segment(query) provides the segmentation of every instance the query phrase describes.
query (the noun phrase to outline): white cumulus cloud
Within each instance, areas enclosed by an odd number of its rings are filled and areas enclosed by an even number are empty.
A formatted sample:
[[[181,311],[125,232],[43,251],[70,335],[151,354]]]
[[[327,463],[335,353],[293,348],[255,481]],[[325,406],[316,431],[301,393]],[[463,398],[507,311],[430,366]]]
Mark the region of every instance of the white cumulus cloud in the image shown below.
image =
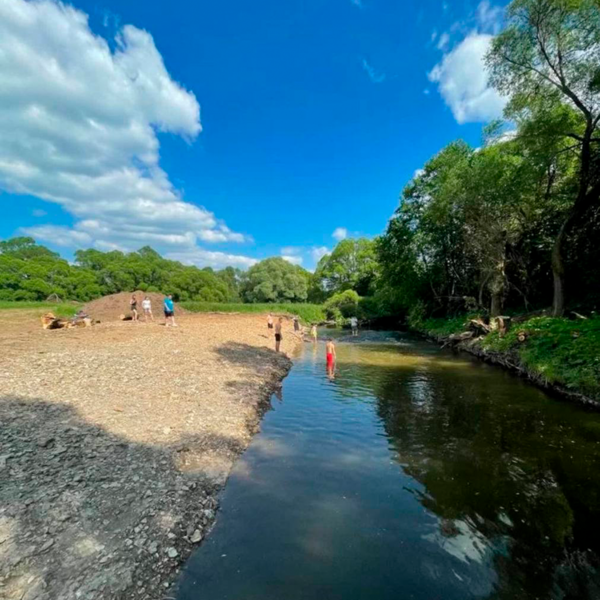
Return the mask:
[[[189,250],[180,250],[166,253],[165,256],[169,259],[179,261],[185,264],[201,267],[209,266],[217,269],[232,266],[244,269],[251,267],[259,261],[249,257],[237,255],[216,251],[211,251],[197,247]]]
[[[439,90],[446,103],[450,108],[457,122],[461,124],[469,122],[485,122],[490,121],[501,116],[507,100],[489,86],[488,77],[485,67],[484,58],[492,39],[492,35],[472,33],[450,52],[444,56],[442,60],[429,74],[429,79],[438,85]]]
[[[332,236],[332,237],[338,241],[340,241],[348,237],[348,231],[346,228],[342,227],[338,227],[333,231]]]
[[[16,194],[28,194],[59,205],[76,219],[72,229],[50,225],[29,228],[28,232],[41,240],[76,246],[90,241],[95,247],[133,249],[148,243],[159,249],[176,247],[204,260],[212,255],[196,246],[197,242],[242,242],[246,237],[231,230],[209,210],[185,201],[159,165],[159,143],[156,132],[176,134],[191,142],[201,131],[199,104],[194,95],[172,79],[150,34],[129,24],[119,30],[114,51],[104,39],[90,31],[87,14],[54,0],[0,0],[0,189]]]
[[[303,261],[302,257],[298,255],[290,255],[282,254],[281,257],[282,258],[286,261],[292,264],[297,265],[301,265]]]

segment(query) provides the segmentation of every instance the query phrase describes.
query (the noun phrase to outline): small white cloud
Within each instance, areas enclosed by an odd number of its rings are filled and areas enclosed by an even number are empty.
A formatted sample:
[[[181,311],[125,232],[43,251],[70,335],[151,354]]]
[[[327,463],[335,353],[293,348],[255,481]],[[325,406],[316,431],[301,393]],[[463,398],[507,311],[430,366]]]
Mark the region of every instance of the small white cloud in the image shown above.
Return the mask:
[[[386,79],[386,75],[383,73],[377,73],[373,67],[369,64],[367,60],[363,58],[361,62],[363,68],[372,82],[377,84],[381,83]]]
[[[499,33],[502,28],[504,13],[504,8],[499,6],[492,6],[488,0],[483,0],[478,6],[476,13],[476,18],[478,26],[481,32],[496,35]]]
[[[450,42],[450,36],[448,33],[444,32],[439,38],[436,48],[439,50],[445,51],[448,47]]]
[[[430,90],[427,88],[423,90],[424,95],[430,95]]]
[[[330,253],[331,251],[330,249],[324,246],[319,246],[321,247],[316,247],[312,248],[311,253],[311,255],[314,261],[317,262],[324,256]]]
[[[169,259],[179,261],[185,264],[201,267],[209,266],[218,269],[230,266],[246,269],[256,264],[258,260],[253,258],[241,255],[236,255],[214,251],[210,251],[197,247],[186,251],[177,251],[166,253],[165,257]]]
[[[488,84],[488,76],[484,62],[484,58],[490,45],[493,36],[486,34],[471,34],[449,53],[445,55],[442,60],[428,75],[430,81],[438,84],[439,90],[446,103],[450,108],[457,122],[461,124],[469,122],[487,122],[501,116],[507,100]]]
[[[301,254],[303,250],[301,247],[289,246],[288,246],[281,248],[281,251],[280,251],[282,255],[294,255]]]
[[[36,217],[43,217],[47,215],[47,213],[45,210],[39,209],[35,209],[32,211],[32,215]]]
[[[346,228],[342,227],[337,227],[332,234],[332,237],[338,241],[340,241],[348,237],[348,231]]]
[[[297,255],[281,255],[281,258],[290,263],[296,265],[301,265],[303,261],[302,257]]]
[[[434,30],[431,35],[430,42],[431,44],[435,43],[435,42],[437,38],[438,34],[437,30]]]
[[[60,247],[67,247],[86,248],[90,246],[93,240],[90,235],[84,232],[72,230],[67,227],[48,225],[21,228],[20,231],[26,235],[30,236],[39,241],[48,242]]]

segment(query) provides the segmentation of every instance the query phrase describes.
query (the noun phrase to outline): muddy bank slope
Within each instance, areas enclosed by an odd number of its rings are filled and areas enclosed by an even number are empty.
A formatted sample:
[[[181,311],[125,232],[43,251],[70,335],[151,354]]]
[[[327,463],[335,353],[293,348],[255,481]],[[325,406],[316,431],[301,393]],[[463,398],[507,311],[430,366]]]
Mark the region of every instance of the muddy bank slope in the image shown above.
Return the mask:
[[[143,323],[108,323],[88,329],[43,331],[31,312],[0,313],[0,343],[4,349],[0,361],[0,597],[11,600],[168,598],[179,566],[207,534],[216,516],[218,495],[237,456],[247,447],[274,392],[292,364],[286,356],[274,354],[263,316],[182,315],[178,329]],[[291,354],[299,342],[286,323],[283,349]]]

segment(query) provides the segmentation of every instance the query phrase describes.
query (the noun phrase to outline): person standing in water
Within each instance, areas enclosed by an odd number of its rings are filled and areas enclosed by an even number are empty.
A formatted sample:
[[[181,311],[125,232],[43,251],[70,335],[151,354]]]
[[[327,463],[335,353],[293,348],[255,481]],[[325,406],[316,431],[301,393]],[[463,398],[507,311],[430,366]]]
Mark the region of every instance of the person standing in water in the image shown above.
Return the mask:
[[[350,318],[350,323],[352,332],[352,336],[356,337],[357,335],[358,337],[358,320],[355,315]]]
[[[171,326],[175,327],[176,325],[174,315],[174,304],[172,299],[172,295],[169,294],[164,300],[164,304],[165,326],[173,325]]]
[[[313,341],[313,342],[317,342],[318,335],[317,328],[316,324],[312,324],[310,332],[311,337]]]
[[[272,330],[273,328],[274,323],[273,322],[273,318],[272,313],[269,313],[267,320],[267,326],[269,330]]]
[[[326,345],[326,357],[327,373],[330,379],[334,379],[335,372],[336,352],[335,345],[332,339],[328,338]]]
[[[282,329],[283,319],[284,318],[280,317],[275,325],[275,348],[276,352],[280,352],[280,345],[283,338],[282,335]]]
[[[130,307],[132,318],[132,320],[136,322],[138,321],[137,300],[135,293],[133,293],[130,300]]]

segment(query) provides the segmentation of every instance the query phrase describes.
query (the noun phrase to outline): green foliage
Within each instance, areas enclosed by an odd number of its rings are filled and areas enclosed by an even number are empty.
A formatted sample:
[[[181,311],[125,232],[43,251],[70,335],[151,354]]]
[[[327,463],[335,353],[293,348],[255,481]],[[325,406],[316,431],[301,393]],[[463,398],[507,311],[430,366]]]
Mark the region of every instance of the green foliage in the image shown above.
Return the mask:
[[[465,330],[466,324],[470,317],[463,315],[450,318],[428,318],[423,321],[419,329],[424,332],[436,336],[447,336],[460,333]]]
[[[277,314],[297,315],[304,323],[320,323],[324,321],[326,316],[323,307],[319,305],[309,304],[274,303],[268,304],[261,304],[255,303],[251,304],[235,303],[218,303],[198,302],[192,301],[180,303],[184,308],[193,312],[215,312],[238,313],[247,313],[266,314],[270,312]]]
[[[500,352],[515,352],[521,363],[534,373],[541,376],[551,383],[557,383],[600,400],[600,318],[574,321],[559,318],[539,317],[514,326],[503,338],[495,332],[486,336],[483,342],[484,347]],[[525,343],[519,342],[518,337],[519,332],[525,332],[527,336]]]
[[[280,257],[263,260],[249,269],[244,280],[242,293],[244,300],[251,303],[306,302],[308,296],[308,292],[311,275],[299,266],[292,264]]]
[[[22,301],[0,301],[0,310],[33,310],[37,312],[41,315],[48,312],[53,312],[55,316],[68,318],[74,316],[81,307],[81,305],[77,303],[58,303],[44,302]]]
[[[21,237],[0,242],[0,300],[15,301],[42,301],[54,294],[63,300],[87,301],[106,294],[136,290],[170,292],[176,299],[224,302],[238,300],[242,275],[240,271],[230,268],[216,273],[211,269],[201,269],[165,259],[148,246],[128,254],[116,251],[104,253],[93,249],[81,250],[76,253],[76,264],[71,264],[46,248],[36,244],[33,239]]]
[[[358,310],[361,299],[359,295],[353,290],[345,290],[347,291],[337,293],[330,297],[324,304],[324,309],[328,319],[332,319],[338,321],[342,318],[346,319],[358,315]]]
[[[314,277],[321,289],[327,294],[336,293],[348,290],[353,290],[363,297],[374,292],[379,270],[375,242],[365,238],[341,240],[332,253],[325,256],[319,261]]]
[[[413,321],[431,315],[453,315],[476,308],[493,314],[553,305],[557,315],[563,306],[561,289],[568,289],[571,305],[594,310],[600,300],[600,278],[597,271],[600,250],[596,240],[600,232],[600,83],[600,4],[594,0],[514,0],[507,9],[507,28],[495,37],[486,60],[492,84],[509,99],[506,115],[517,128],[507,136],[503,122],[495,122],[484,129],[484,147],[474,150],[462,141],[453,142],[436,155],[404,189],[401,204],[376,244],[380,272],[376,292],[384,297],[395,312],[411,313]],[[412,314],[417,304],[420,315]]]

